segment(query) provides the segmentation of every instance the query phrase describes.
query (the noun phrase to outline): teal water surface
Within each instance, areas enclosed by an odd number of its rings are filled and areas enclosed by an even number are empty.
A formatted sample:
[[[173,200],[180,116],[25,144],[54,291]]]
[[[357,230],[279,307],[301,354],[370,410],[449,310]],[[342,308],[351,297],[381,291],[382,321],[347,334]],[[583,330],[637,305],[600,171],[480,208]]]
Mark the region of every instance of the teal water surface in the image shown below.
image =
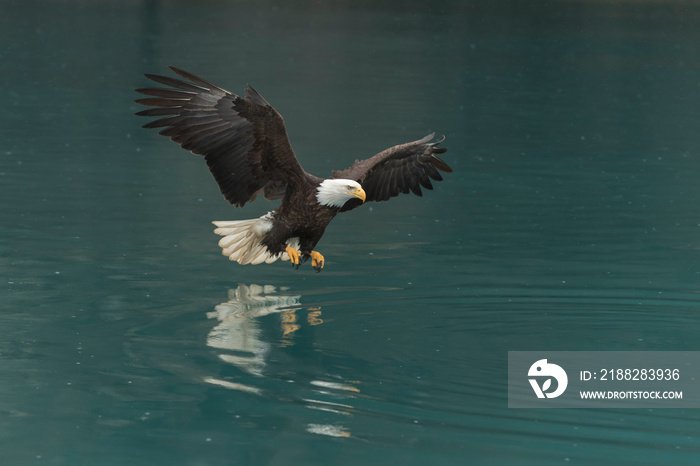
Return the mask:
[[[475,1],[461,2],[308,2],[298,6],[280,2],[22,2],[4,2],[0,19],[0,82],[6,99],[1,122],[0,279],[0,454],[8,465],[212,465],[405,464],[409,465],[698,464],[700,413],[693,409],[523,410],[507,409],[507,352],[517,350],[698,350],[700,255],[699,183],[700,127],[700,8],[692,2]],[[392,145],[417,139],[433,131],[446,135],[444,159],[456,170],[421,198],[405,196],[335,218],[318,247],[328,261],[322,273],[281,263],[244,267],[222,258],[210,221],[259,217],[276,205],[262,200],[235,210],[221,196],[203,161],[141,126],[133,89],[148,85],[142,73],[166,73],[168,64],[187,69],[236,93],[250,83],[284,116],[292,143],[306,171],[323,176]]]

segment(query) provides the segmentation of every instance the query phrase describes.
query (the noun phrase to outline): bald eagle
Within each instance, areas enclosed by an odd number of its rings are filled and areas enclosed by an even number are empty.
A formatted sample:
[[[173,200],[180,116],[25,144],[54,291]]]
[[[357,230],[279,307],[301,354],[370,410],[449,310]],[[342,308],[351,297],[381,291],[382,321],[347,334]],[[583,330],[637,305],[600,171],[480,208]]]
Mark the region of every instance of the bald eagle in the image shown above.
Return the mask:
[[[443,180],[438,170],[451,173],[451,168],[435,154],[443,154],[447,149],[438,146],[445,138],[432,142],[434,133],[416,141],[391,147],[342,171],[332,171],[332,178],[322,179],[305,172],[293,152],[282,117],[258,92],[248,85],[242,98],[188,72],[172,67],[168,68],[188,81],[165,76],[146,74],[147,78],[166,87],[136,89],[139,93],[149,96],[134,102],[150,107],[136,115],[160,118],[145,124],[143,128],[165,128],[158,132],[195,154],[203,156],[224,197],[237,208],[261,195],[267,200],[282,199],[278,208],[257,219],[230,221],[214,221],[215,233],[222,236],[219,243],[224,255],[241,264],[271,263],[278,259],[289,260],[296,267],[311,258],[313,268],[320,272],[326,260],[315,248],[330,221],[339,213],[351,210],[368,201],[382,202],[403,193],[422,195],[421,187],[432,190],[431,180]]]

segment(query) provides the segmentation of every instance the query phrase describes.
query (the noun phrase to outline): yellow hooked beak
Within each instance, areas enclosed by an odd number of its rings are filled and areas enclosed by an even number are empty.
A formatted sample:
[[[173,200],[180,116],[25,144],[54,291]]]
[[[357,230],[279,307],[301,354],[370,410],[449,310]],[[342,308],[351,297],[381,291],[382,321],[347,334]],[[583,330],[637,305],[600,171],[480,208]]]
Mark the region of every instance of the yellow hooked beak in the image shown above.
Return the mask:
[[[364,190],[360,187],[361,188],[356,188],[349,192],[351,195],[362,200],[362,202],[365,202],[366,198],[366,194]]]

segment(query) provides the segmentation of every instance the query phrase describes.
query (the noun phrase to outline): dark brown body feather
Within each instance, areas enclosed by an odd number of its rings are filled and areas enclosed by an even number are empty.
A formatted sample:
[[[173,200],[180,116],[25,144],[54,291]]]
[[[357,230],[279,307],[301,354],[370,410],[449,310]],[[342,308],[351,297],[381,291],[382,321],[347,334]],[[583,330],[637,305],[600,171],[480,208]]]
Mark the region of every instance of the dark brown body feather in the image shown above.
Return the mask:
[[[185,71],[170,66],[174,72],[188,81],[147,73],[146,78],[169,87],[136,89],[149,97],[136,100],[139,104],[151,107],[136,114],[159,118],[146,124],[143,128],[163,128],[160,133],[195,154],[203,156],[223,195],[234,206],[241,207],[262,192],[267,199],[282,199],[281,205],[272,213],[273,227],[261,242],[275,255],[284,251],[286,241],[291,237],[299,237],[302,255],[307,257],[320,239],[329,223],[338,212],[350,210],[361,204],[359,199],[350,200],[341,208],[320,205],[316,198],[316,189],[323,180],[305,172],[293,152],[282,117],[267,101],[251,87],[247,87],[243,98]],[[366,193],[366,201],[384,201],[401,193],[422,195],[421,188],[432,189],[430,179],[442,180],[438,170],[451,173],[452,169],[435,155],[447,151],[437,146],[443,139],[431,143],[434,133],[420,140],[387,149],[368,159],[359,161],[346,170],[333,172],[333,178],[354,180],[362,185]]]
[[[287,192],[281,205],[272,212],[273,219],[273,227],[267,234],[262,242],[272,253],[279,254],[284,251],[287,239],[295,237],[299,238],[300,250],[304,259],[308,258],[311,252],[321,238],[331,220],[339,213],[340,209],[321,205],[316,200],[316,189],[322,180],[311,177],[308,184],[297,185]]]

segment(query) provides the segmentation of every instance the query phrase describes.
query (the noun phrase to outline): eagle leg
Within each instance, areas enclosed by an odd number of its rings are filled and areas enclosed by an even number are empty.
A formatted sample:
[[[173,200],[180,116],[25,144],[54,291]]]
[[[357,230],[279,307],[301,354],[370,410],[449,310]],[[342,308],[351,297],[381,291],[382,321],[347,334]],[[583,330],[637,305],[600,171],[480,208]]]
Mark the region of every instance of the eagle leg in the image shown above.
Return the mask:
[[[293,266],[298,269],[298,268],[300,264],[300,252],[295,249],[291,247],[286,247],[286,251],[289,256],[291,262]]]
[[[312,251],[311,253],[312,263],[312,267],[318,272],[320,272],[324,266],[325,260],[323,255],[316,251]]]

